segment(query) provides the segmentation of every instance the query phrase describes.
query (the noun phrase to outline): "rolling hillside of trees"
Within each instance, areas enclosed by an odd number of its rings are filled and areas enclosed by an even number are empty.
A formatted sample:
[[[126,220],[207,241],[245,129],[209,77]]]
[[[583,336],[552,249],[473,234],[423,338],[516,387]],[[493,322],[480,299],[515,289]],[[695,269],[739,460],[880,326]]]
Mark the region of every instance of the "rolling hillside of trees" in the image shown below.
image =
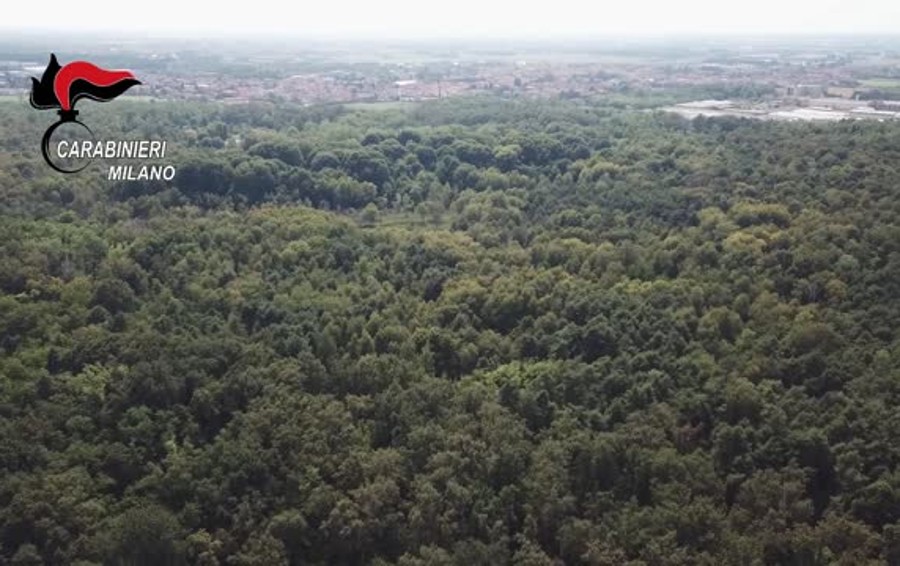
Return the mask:
[[[55,175],[40,159],[37,143],[50,118],[17,101],[0,101],[0,565],[489,565],[900,564],[900,225],[900,125],[887,123],[792,124],[704,118],[693,121],[638,109],[644,100],[532,102],[473,98],[376,111],[332,107],[236,106],[121,101],[105,106],[84,104],[83,119],[103,139],[167,139],[175,182],[110,182],[98,164],[77,175]]]

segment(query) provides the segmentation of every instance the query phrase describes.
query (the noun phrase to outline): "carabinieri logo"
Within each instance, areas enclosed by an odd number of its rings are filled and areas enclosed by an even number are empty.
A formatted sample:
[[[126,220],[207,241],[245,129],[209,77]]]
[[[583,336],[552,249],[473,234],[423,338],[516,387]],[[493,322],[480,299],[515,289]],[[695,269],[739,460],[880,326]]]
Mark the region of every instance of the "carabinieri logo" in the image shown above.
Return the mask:
[[[30,105],[37,109],[58,109],[59,120],[50,126],[43,135],[41,150],[46,163],[55,170],[64,173],[75,173],[85,168],[88,162],[74,169],[64,169],[51,161],[49,148],[52,135],[57,128],[66,123],[75,123],[81,126],[92,136],[91,129],[77,119],[78,113],[74,106],[82,97],[101,102],[111,101],[133,86],[141,84],[129,70],[106,70],[86,61],[72,62],[60,67],[55,55],[51,54],[50,62],[41,79],[32,78],[32,89],[30,97]]]

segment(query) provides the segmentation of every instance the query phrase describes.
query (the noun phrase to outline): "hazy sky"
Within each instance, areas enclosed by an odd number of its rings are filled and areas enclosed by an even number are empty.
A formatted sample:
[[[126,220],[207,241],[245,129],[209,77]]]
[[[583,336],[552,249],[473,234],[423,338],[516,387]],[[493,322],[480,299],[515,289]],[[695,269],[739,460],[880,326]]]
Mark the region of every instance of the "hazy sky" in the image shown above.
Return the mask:
[[[636,35],[640,36],[747,34],[900,33],[900,0],[762,0],[735,2],[712,0],[522,0],[518,2],[489,0],[237,0],[152,0],[141,2],[125,0],[45,0],[35,3],[12,1],[3,6],[0,29],[62,29],[76,31],[109,30],[183,35],[268,34],[289,34],[322,36],[453,37],[544,37],[566,35]]]

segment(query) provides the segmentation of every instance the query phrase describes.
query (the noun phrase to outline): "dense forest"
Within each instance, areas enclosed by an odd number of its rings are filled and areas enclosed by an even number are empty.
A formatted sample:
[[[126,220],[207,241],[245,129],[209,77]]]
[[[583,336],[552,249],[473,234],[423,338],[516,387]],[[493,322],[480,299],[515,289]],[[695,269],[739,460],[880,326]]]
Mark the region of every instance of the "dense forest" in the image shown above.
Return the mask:
[[[0,565],[260,565],[301,564],[452,565],[900,564],[900,225],[900,124],[848,122],[823,125],[677,117],[645,109],[652,101],[621,96],[608,100],[522,101],[474,98],[377,109],[134,102],[82,106],[86,122],[103,137],[167,139],[178,174],[173,182],[109,182],[98,164],[77,175],[56,175],[40,160],[38,140],[52,118],[12,99],[0,107]]]

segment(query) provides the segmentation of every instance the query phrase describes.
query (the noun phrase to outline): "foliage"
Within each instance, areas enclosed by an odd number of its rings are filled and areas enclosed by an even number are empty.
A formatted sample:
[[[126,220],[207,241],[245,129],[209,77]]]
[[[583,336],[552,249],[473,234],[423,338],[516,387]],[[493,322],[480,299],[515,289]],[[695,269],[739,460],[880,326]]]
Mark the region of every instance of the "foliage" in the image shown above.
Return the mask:
[[[890,123],[797,124],[682,118],[626,110],[598,101],[536,102],[478,99],[427,103],[412,111],[354,112],[337,109],[119,102],[85,120],[108,137],[167,137],[178,175],[173,183],[107,183],[96,166],[77,176],[58,178],[34,157],[43,122],[21,104],[0,103],[0,564],[841,564],[896,563],[900,556],[899,307],[900,243],[897,171],[900,128]]]

